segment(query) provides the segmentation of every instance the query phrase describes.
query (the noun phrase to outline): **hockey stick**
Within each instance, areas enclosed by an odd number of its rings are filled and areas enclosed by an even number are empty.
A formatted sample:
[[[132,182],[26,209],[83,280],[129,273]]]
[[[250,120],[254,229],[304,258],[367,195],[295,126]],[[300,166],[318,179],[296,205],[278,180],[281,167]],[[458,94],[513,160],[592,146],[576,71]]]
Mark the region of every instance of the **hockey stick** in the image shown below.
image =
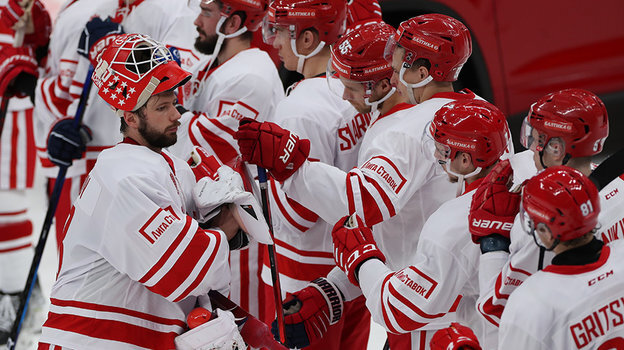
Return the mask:
[[[1,137],[6,116],[8,105],[9,97],[7,96],[4,96],[0,97],[0,137]]]
[[[256,318],[248,312],[223,295],[217,291],[211,290],[208,294],[213,307],[232,312],[236,319],[236,323],[241,327],[240,332],[243,339],[248,345],[254,348],[266,348],[270,350],[288,350],[285,346],[281,344],[274,339],[268,326]]]
[[[68,166],[59,166],[58,174],[56,178],[54,187],[49,198],[48,207],[41,232],[39,238],[34,254],[29,273],[24,289],[20,295],[20,302],[7,344],[10,350],[14,350],[24,318],[27,305],[29,301],[33,287],[35,283],[39,266],[57,206],[66,175]],[[83,89],[74,119],[73,125],[77,130],[81,123],[84,113],[91,88],[92,83],[91,78],[93,71],[93,66],[89,66]]]
[[[274,298],[276,308],[277,320],[280,342],[285,345],[285,331],[284,314],[282,300],[281,289],[278,270],[275,255],[275,244],[271,244],[267,246],[269,255],[269,259],[273,286]],[[266,170],[258,165],[257,169],[264,215],[270,231],[271,237],[274,238],[268,198],[267,177]]]
[[[594,183],[599,191],[603,189],[607,185],[616,178],[624,174],[624,149],[620,149],[605,160],[589,175],[590,180]]]

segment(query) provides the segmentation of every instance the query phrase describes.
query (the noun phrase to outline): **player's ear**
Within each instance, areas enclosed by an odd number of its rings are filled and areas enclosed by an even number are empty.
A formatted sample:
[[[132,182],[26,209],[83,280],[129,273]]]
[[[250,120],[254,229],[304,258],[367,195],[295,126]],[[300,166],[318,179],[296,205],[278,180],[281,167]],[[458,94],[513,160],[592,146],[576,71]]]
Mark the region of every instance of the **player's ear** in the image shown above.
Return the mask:
[[[134,128],[138,128],[138,114],[133,112],[125,111],[124,110],[123,117],[124,120],[128,126]]]
[[[297,40],[297,49],[299,53],[306,55],[312,52],[318,45],[320,43],[318,35],[314,30],[307,29],[302,32]]]
[[[240,29],[242,25],[242,19],[240,15],[235,13],[236,14],[231,15],[224,24],[225,28],[224,29],[224,34],[230,34],[234,33]]]
[[[390,80],[391,79],[386,78],[381,80],[376,84],[375,89],[377,89],[381,96],[385,96],[385,94],[389,92],[392,88],[392,86]]]

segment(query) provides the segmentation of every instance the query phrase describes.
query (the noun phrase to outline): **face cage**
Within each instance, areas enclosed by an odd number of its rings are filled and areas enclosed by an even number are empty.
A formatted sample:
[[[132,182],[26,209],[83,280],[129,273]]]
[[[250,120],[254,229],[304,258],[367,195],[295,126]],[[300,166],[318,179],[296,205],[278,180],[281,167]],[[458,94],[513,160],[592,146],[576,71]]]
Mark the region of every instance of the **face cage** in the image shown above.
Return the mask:
[[[157,67],[170,61],[175,61],[170,51],[163,45],[155,41],[148,37],[141,35],[137,35],[130,38],[124,42],[123,46],[118,49],[109,65],[113,70],[116,65],[131,66],[135,69],[126,69],[137,72],[137,78],[136,79],[122,73],[115,69],[115,73],[129,81],[134,82],[138,82],[148,75]],[[151,50],[151,56],[149,59],[137,62],[135,55],[136,51],[147,49]],[[146,72],[141,73],[138,67],[149,63],[150,67]],[[124,55],[125,60],[117,60],[118,56],[125,51],[131,51],[128,56]],[[132,47],[127,47],[129,45]]]

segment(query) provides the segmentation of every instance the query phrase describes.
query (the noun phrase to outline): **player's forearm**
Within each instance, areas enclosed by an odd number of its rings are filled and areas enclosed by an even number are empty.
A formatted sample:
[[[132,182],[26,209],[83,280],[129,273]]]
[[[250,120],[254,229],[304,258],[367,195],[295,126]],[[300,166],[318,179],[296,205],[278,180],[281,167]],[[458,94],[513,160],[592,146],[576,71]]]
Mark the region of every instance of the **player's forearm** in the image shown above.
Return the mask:
[[[336,222],[349,213],[346,184],[347,173],[335,167],[319,162],[314,162],[306,161],[293,175],[282,184],[282,188],[288,196],[320,216],[323,220],[331,224]]]

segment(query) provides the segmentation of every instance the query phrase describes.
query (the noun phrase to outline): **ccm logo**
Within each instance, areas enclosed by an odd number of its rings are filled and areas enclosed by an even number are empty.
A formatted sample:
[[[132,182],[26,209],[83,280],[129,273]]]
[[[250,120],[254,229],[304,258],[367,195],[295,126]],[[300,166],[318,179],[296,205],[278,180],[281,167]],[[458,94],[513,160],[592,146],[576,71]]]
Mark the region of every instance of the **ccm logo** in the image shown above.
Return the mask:
[[[175,221],[179,221],[180,219],[175,213],[170,205],[169,207],[165,208],[166,209],[159,208],[148,220],[139,230],[139,232],[149,243],[153,245],[167,230]]]
[[[608,277],[613,275],[614,274],[613,270],[610,271],[605,273],[599,276],[588,281],[588,286],[591,286],[598,282],[603,280]]]
[[[605,196],[605,200],[608,200],[615,196],[619,192],[617,188],[615,189],[606,195]]]
[[[473,227],[488,228],[500,229],[506,231],[510,231],[513,225],[513,223],[505,223],[500,221],[490,220],[485,220],[473,219],[472,224]]]

